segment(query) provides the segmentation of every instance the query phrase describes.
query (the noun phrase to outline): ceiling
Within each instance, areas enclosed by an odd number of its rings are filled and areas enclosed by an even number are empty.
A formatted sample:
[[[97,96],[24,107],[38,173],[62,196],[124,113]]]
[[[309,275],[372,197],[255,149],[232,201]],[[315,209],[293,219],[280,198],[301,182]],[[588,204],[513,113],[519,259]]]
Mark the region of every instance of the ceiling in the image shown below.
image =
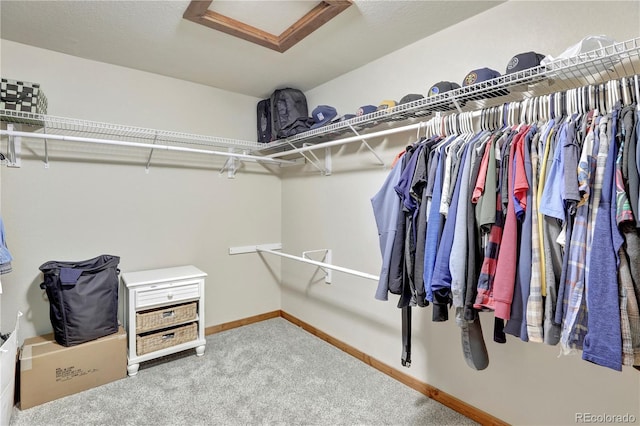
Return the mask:
[[[260,98],[267,97],[275,88],[294,87],[306,91],[403,47],[502,3],[502,1],[410,1],[374,0],[358,1],[285,52],[281,53],[183,19],[190,0],[158,1],[59,1],[1,0],[0,5],[0,35],[4,39],[98,61],[168,76]],[[234,1],[214,0],[209,8],[263,30],[276,34],[291,25],[318,1]]]

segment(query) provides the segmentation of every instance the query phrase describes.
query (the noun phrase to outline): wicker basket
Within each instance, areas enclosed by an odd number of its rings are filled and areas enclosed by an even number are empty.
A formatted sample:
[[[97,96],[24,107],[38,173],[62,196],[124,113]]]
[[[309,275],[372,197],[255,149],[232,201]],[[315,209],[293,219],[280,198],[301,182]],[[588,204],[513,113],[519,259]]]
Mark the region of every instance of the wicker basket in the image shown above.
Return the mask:
[[[197,320],[197,303],[193,302],[187,304],[177,305],[136,313],[136,333],[141,333],[153,330],[169,327],[173,325]]]
[[[191,323],[181,326],[163,330],[145,335],[138,335],[136,338],[136,351],[137,355],[141,355],[177,345],[197,339],[197,323]]]

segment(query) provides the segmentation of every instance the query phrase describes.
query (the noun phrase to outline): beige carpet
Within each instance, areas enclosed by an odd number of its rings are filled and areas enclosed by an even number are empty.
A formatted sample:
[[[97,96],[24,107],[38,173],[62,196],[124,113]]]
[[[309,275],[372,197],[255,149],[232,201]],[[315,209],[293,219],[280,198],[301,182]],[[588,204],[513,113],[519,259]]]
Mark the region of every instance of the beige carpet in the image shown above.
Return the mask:
[[[460,425],[474,422],[376,370],[281,318],[277,318],[212,335],[207,337],[207,348],[204,357],[196,357],[193,350],[159,361],[143,364],[137,376],[124,379],[23,411],[15,408],[11,424],[16,426],[51,425],[355,425]]]

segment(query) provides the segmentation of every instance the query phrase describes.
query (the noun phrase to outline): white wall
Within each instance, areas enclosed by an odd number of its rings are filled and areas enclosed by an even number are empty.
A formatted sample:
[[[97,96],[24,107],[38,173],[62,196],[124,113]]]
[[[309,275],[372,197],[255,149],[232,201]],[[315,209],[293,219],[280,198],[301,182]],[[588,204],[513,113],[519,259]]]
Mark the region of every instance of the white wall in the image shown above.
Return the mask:
[[[490,314],[482,314],[484,331],[490,357],[489,368],[481,372],[470,369],[463,360],[459,331],[454,322],[431,323],[431,308],[414,309],[413,362],[409,370],[400,365],[401,350],[400,311],[396,308],[397,296],[391,296],[387,303],[374,300],[375,282],[335,272],[333,285],[325,285],[312,266],[283,260],[283,286],[282,309],[378,359],[512,424],[575,424],[575,413],[633,414],[640,421],[640,374],[627,367],[621,374],[586,362],[577,357],[558,357],[559,348],[521,342],[511,336],[505,346],[492,342],[493,320]],[[310,105],[325,104],[334,105],[341,114],[353,112],[362,104],[375,104],[384,99],[398,99],[408,93],[425,93],[433,83],[443,80],[461,82],[469,70],[487,66],[503,72],[512,55],[531,50],[555,56],[588,34],[606,34],[620,42],[640,35],[640,11],[637,2],[518,2],[506,3],[340,77],[306,93]],[[368,151],[353,145],[333,149],[333,175],[322,177],[309,166],[288,170],[283,179],[282,212],[283,245],[287,252],[297,254],[304,250],[330,248],[334,250],[333,263],[378,275],[380,264],[380,252],[370,199],[380,188],[390,169],[375,165],[375,158]],[[388,163],[416,134],[411,132],[383,140],[369,140]]]
[[[208,273],[206,284],[206,326],[213,325],[279,309],[278,263],[271,270],[255,255],[228,257],[228,247],[266,242],[278,242],[280,238],[280,179],[261,166],[248,162],[234,180],[218,174],[225,159],[154,152],[149,174],[144,172],[148,151],[76,146],[80,154],[72,153],[70,144],[49,142],[50,168],[44,168],[43,141],[23,140],[22,168],[2,168],[2,214],[6,227],[9,248],[14,258],[12,273],[3,276],[2,325],[12,326],[17,308],[25,313],[21,327],[21,338],[51,331],[47,302],[38,286],[42,279],[38,266],[49,260],[83,260],[102,254],[120,255],[122,272],[136,270],[192,264]],[[178,80],[87,60],[3,40],[1,46],[2,76],[41,83],[48,98],[50,115],[248,140],[255,140],[255,107],[257,99]]]

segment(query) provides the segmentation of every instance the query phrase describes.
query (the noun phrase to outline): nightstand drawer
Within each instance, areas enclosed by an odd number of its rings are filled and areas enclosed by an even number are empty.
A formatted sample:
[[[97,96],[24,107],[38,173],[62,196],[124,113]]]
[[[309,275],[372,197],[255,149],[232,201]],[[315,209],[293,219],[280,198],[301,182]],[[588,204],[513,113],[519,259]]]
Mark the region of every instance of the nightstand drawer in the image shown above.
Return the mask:
[[[197,283],[181,285],[146,289],[141,289],[136,291],[136,300],[135,307],[138,308],[162,305],[169,303],[176,303],[182,301],[198,299],[200,297],[199,284]]]

